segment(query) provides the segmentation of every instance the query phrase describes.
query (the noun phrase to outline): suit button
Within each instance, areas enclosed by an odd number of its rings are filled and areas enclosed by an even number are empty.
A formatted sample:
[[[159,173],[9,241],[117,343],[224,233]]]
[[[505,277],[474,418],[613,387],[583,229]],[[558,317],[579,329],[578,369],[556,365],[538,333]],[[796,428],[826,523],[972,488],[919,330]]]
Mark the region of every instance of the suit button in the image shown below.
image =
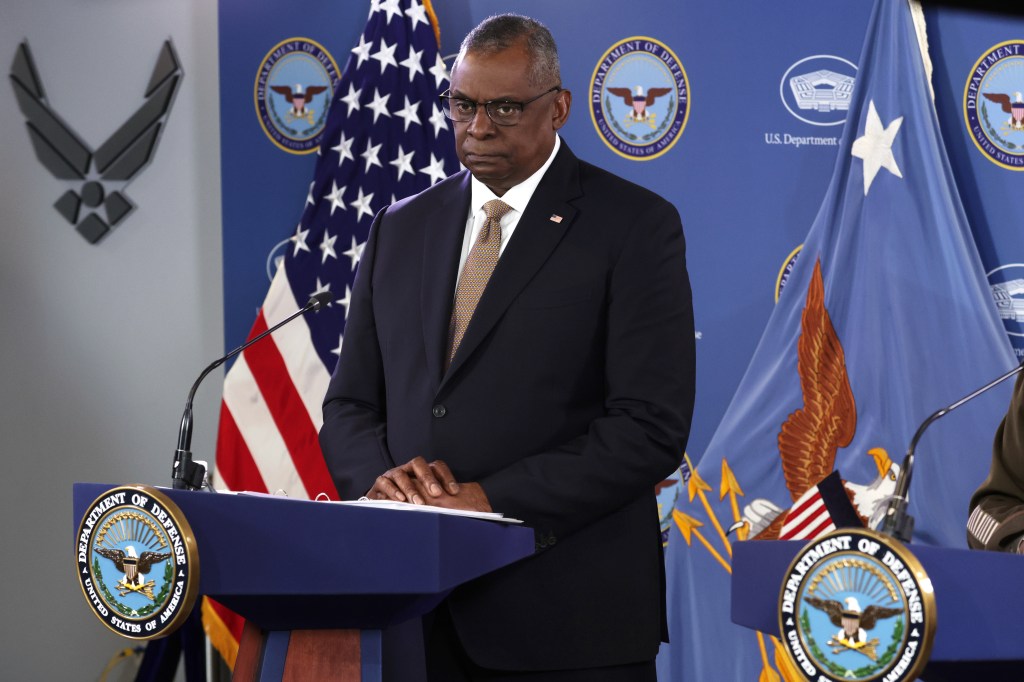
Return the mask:
[[[445,416],[447,411],[444,405],[439,404],[432,407],[432,413],[435,418],[441,418]]]

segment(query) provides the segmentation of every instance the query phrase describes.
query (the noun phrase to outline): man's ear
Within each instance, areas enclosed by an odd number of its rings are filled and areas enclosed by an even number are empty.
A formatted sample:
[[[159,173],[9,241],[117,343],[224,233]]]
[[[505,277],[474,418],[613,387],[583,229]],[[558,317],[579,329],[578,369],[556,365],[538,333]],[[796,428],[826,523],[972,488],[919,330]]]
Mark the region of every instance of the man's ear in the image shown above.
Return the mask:
[[[571,108],[572,95],[570,90],[561,90],[555,94],[555,98],[552,121],[553,129],[558,130],[565,125]]]

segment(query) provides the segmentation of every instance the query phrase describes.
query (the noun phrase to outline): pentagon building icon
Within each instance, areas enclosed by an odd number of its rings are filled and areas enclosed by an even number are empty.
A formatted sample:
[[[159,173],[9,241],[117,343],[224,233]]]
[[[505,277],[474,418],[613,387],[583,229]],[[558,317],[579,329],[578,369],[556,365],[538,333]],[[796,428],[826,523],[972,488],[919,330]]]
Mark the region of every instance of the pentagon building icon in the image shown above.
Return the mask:
[[[789,85],[797,105],[802,110],[815,110],[821,112],[828,112],[838,110],[849,110],[850,100],[856,78],[852,76],[847,76],[828,70],[820,70],[813,72],[791,77],[789,81]]]

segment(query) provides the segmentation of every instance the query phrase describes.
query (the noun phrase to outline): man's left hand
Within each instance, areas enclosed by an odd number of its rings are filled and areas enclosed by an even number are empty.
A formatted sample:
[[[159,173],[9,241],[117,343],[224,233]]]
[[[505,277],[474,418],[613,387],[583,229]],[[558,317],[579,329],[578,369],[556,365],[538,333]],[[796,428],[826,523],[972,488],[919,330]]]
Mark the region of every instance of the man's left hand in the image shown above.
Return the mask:
[[[461,482],[457,494],[444,493],[436,497],[425,497],[430,505],[451,509],[485,512],[492,512],[492,508],[486,495],[479,483],[469,482]]]

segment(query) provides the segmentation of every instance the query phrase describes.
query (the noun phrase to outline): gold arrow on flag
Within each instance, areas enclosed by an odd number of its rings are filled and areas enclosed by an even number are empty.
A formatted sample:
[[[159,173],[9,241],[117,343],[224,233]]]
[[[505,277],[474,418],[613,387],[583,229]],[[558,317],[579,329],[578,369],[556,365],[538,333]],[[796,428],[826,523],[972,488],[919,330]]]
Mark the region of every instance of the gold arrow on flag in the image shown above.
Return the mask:
[[[762,658],[763,666],[758,682],[781,682],[781,677],[771,666],[768,660],[767,652],[764,639],[764,633],[758,631],[757,635],[761,658]]]
[[[731,544],[716,515],[709,502],[705,493],[713,490],[699,475],[697,470],[693,465],[687,454],[684,454],[685,461],[690,471],[690,477],[688,483],[688,489],[689,501],[692,502],[695,496],[699,496],[709,518],[719,535],[730,557],[732,556],[732,551]]]
[[[672,513],[675,522],[681,533],[689,546],[691,545],[692,537],[696,536],[699,541],[705,546],[715,559],[731,574],[731,566],[708,541],[698,529],[704,525],[696,519],[685,514],[677,509],[674,509]]]
[[[728,494],[733,515],[734,524],[738,524],[742,521],[737,500],[737,495],[741,496],[745,496],[734,474],[728,464],[724,457],[722,463],[722,478],[720,488],[720,501],[725,499]],[[750,528],[748,524],[745,523],[738,528],[737,533],[738,538],[742,541],[747,539]]]

